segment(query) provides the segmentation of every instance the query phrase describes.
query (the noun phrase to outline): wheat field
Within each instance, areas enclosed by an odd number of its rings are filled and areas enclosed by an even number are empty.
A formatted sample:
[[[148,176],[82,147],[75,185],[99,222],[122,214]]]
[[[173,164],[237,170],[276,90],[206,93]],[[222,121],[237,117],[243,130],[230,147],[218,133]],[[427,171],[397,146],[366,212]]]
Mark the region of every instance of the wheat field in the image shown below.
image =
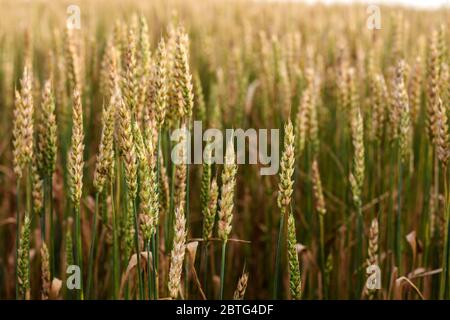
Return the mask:
[[[0,299],[366,299],[450,299],[450,200],[449,179],[450,137],[449,8],[422,10],[404,7],[352,5],[308,5],[294,2],[187,0],[151,1],[24,1],[2,0],[0,24],[0,272]],[[224,163],[176,163],[173,154],[184,160],[194,139],[184,131],[174,141],[172,134],[178,128],[192,129],[195,121],[201,121],[203,129],[279,129],[279,169],[275,174],[261,175],[262,164],[239,164],[234,140],[223,141]],[[205,147],[202,159],[217,155]],[[379,29],[368,23],[379,22]]]

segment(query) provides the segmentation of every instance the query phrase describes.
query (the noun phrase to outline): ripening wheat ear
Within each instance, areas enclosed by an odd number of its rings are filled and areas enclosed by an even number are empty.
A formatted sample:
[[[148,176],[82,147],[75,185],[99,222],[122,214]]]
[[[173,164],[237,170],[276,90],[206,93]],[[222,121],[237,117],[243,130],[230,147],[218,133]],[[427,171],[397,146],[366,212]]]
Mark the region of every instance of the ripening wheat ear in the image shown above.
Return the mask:
[[[140,188],[139,192],[140,198],[140,208],[143,221],[142,229],[146,240],[149,241],[156,230],[156,228],[159,218],[159,207],[158,190],[157,186],[158,182],[157,178],[155,157],[152,155],[153,146],[147,149],[144,148],[144,152],[139,153],[139,170]],[[147,145],[152,145],[151,140],[147,140]],[[146,151],[150,149],[150,154]]]
[[[73,123],[72,130],[71,147],[69,153],[68,164],[70,187],[70,196],[72,201],[75,206],[79,206],[82,193],[83,170],[84,164],[83,155],[84,149],[83,118],[80,92],[76,88],[73,94]]]
[[[357,208],[361,207],[362,201],[361,196],[364,179],[365,171],[365,153],[364,149],[363,126],[363,121],[362,117],[361,112],[357,107],[352,115],[351,123],[352,131],[352,139],[354,150],[353,167],[353,171],[350,175],[350,183],[352,191],[354,203]]]
[[[234,148],[233,137],[232,135],[230,141],[228,141],[226,150],[225,161],[222,174],[222,184],[220,204],[218,230],[219,238],[225,242],[227,241],[230,234],[232,228],[232,224],[234,203],[234,190],[236,186],[236,178],[237,166],[235,163],[236,158]]]
[[[184,126],[181,130],[179,138],[178,145],[179,146],[178,151],[176,155],[178,162],[175,167],[175,202],[176,206],[185,206],[186,202],[186,185],[187,167],[186,162],[187,164],[187,134],[186,129]]]
[[[369,231],[369,240],[368,253],[368,257],[366,262],[367,266],[378,265],[378,243],[379,231],[378,222],[377,218],[374,218],[371,223]],[[376,291],[368,289],[368,293],[369,299],[373,299],[375,297]]]
[[[430,40],[428,52],[427,67],[427,102],[426,106],[427,114],[427,127],[430,140],[433,141],[433,127],[435,116],[435,109],[439,93],[439,84],[440,66],[438,46],[438,34],[436,30],[434,30],[431,35]]]
[[[297,156],[300,156],[303,152],[305,148],[307,138],[307,134],[309,130],[310,124],[310,112],[312,108],[313,100],[313,88],[311,83],[309,83],[307,88],[304,91],[302,95],[300,104],[297,112],[296,119],[296,129],[297,143],[296,141]]]
[[[132,117],[136,117],[136,110],[139,84],[138,83],[138,74],[136,58],[136,48],[137,42],[135,33],[135,29],[131,26],[128,31],[128,37],[127,39],[128,45],[126,53],[125,66],[124,75],[122,78],[122,90],[125,103],[132,115]]]
[[[373,89],[372,104],[373,110],[371,128],[371,139],[375,140],[379,145],[383,137],[386,119],[387,110],[386,105],[386,101],[388,101],[388,94],[386,85],[384,77],[382,74],[375,74],[373,81]]]
[[[338,65],[336,77],[336,91],[337,105],[342,112],[347,112],[348,100],[349,99],[348,92],[348,83],[347,79],[348,75],[347,70],[349,62],[348,61],[348,50],[346,47],[345,43],[339,43],[338,46],[338,62],[337,60]]]
[[[13,125],[13,155],[14,171],[18,178],[21,178],[23,172],[24,162],[23,133],[24,113],[22,99],[19,92],[16,89],[15,94],[14,122]]]
[[[434,117],[435,117],[434,122],[432,126],[433,132],[433,142],[436,149],[436,153],[444,168],[447,166],[450,155],[450,138],[449,133],[447,112],[444,103],[439,97],[436,102]]]
[[[136,201],[138,185],[137,177],[138,173],[138,157],[145,155],[145,148],[142,141],[142,135],[136,129],[138,128],[134,118],[130,115],[130,111],[121,100],[118,110],[118,118],[119,123],[118,134],[120,154],[123,159],[125,171],[126,192],[127,200],[127,215],[126,254],[131,253],[132,242],[134,237],[134,244],[137,260],[137,272],[139,283],[139,297],[143,300],[144,292],[140,261],[139,236],[139,227]]]
[[[164,39],[161,39],[158,45],[156,56],[156,64],[154,68],[154,73],[153,78],[151,83],[153,87],[154,98],[155,116],[158,129],[162,127],[164,123],[166,114],[167,106],[168,95],[167,60],[167,55],[165,43]]]
[[[438,60],[440,68],[440,77],[442,77],[442,69],[443,65],[447,63],[446,58],[448,58],[447,53],[447,36],[446,34],[447,26],[443,23],[439,25],[438,31],[437,40]]]
[[[293,186],[294,182],[292,178],[294,172],[295,152],[295,146],[294,148],[295,138],[291,121],[289,120],[285,126],[284,146],[284,150],[282,154],[281,163],[280,182],[279,180],[278,190],[277,203],[283,215],[290,211],[291,198],[293,190]]]
[[[77,47],[75,41],[74,32],[72,29],[66,28],[65,41],[65,61],[66,67],[68,71],[68,77],[71,90],[81,90],[81,73],[80,66],[81,68],[80,58],[77,53]]]
[[[119,19],[117,19],[114,24],[113,35],[113,45],[116,47],[118,55],[118,65],[122,66],[124,65],[123,60],[126,47],[126,38],[127,36],[126,31],[126,27],[123,21]]]
[[[30,225],[31,221],[28,215],[29,214],[25,214],[24,223],[22,227],[19,244],[18,259],[17,273],[18,273],[19,294],[22,299],[30,299],[30,283],[29,279],[30,275]]]
[[[133,137],[131,118],[130,112],[121,99],[120,100],[117,111],[119,120],[118,118],[119,123],[118,134],[119,145],[121,157],[123,158],[125,169],[125,179],[128,190],[129,197],[132,199],[136,199],[137,189],[137,166],[136,149]]]
[[[204,220],[203,223],[204,226],[203,231],[204,229],[203,235],[205,239],[205,228],[206,219],[208,215],[208,209],[210,197],[211,191],[210,193],[211,175],[211,155],[212,149],[207,146],[205,149],[204,161],[202,165],[202,170],[201,185],[200,196],[201,208],[203,215]]]
[[[117,54],[117,50],[114,45],[113,37],[109,36],[107,40],[105,50],[101,60],[99,85],[100,91],[105,98],[110,98],[114,94],[114,90],[117,83],[117,62],[118,58]]]
[[[156,159],[158,156],[158,149],[159,131],[157,127],[156,119],[156,115],[154,110],[147,108],[144,110],[143,127],[142,132],[145,145],[146,152],[150,160],[156,164]]]
[[[83,175],[84,161],[83,156],[84,150],[83,117],[81,99],[79,90],[76,87],[73,94],[72,113],[73,122],[72,129],[71,146],[69,152],[68,164],[69,182],[69,187],[70,195],[75,213],[75,228],[77,260],[76,261],[82,270],[82,259],[81,222],[80,208],[83,184]],[[81,299],[83,294],[82,288],[79,293]]]
[[[421,57],[417,56],[414,63],[412,74],[410,79],[409,88],[410,106],[412,122],[416,123],[419,115],[421,106],[422,84],[422,79],[423,65]]]
[[[412,145],[412,131],[410,117],[410,113],[409,102],[404,80],[405,64],[404,60],[400,60],[397,66],[394,93],[396,101],[396,107],[400,116],[399,131],[399,136],[400,154],[402,162],[405,163],[408,161],[411,153]]]
[[[234,135],[232,133],[228,142],[227,142],[224,166],[222,173],[222,182],[221,199],[219,205],[220,209],[218,215],[219,219],[218,224],[218,233],[219,237],[222,241],[221,275],[220,278],[220,287],[219,296],[221,300],[223,300],[225,276],[226,252],[226,248],[229,236],[231,232],[232,226],[234,202],[234,196],[236,184],[236,174],[237,170],[236,159],[233,140]]]
[[[203,215],[203,239],[208,240],[212,236],[215,219],[217,210],[217,206],[218,196],[219,192],[216,180],[214,177],[209,188],[209,193],[208,202],[204,208]]]
[[[235,290],[233,298],[235,300],[243,300],[245,295],[246,287],[247,289],[248,279],[249,274],[250,273],[246,272],[242,274],[242,275],[239,279],[236,290]]]
[[[41,247],[40,254],[41,252],[41,275],[42,289],[41,296],[42,300],[46,300],[49,299],[49,295],[51,287],[50,265],[49,264],[49,253],[46,245],[44,241]]]
[[[314,160],[312,166],[312,178],[314,195],[316,203],[316,209],[321,215],[325,215],[326,214],[326,210],[322,186],[319,169],[317,160]]]
[[[47,80],[45,83],[42,95],[42,101],[40,110],[39,121],[37,128],[38,140],[38,156],[39,168],[46,177],[50,177],[52,176],[56,166],[57,142],[57,127],[55,113],[55,104],[52,89],[51,80]]]
[[[312,175],[313,191],[315,200],[315,204],[316,210],[319,214],[318,221],[319,219],[319,229],[320,257],[320,264],[322,273],[323,285],[323,294],[326,299],[328,295],[328,278],[326,270],[325,251],[325,218],[326,210],[323,192],[317,158],[312,162]]]
[[[93,183],[96,190],[99,194],[103,191],[104,185],[107,181],[112,181],[114,174],[114,130],[116,111],[120,97],[117,91],[111,97],[109,103],[103,108],[102,121],[102,130],[98,154],[96,160],[96,164]]]
[[[182,28],[179,28],[176,33],[175,39],[170,40],[176,42],[169,47],[171,63],[170,64],[169,91],[169,104],[170,108],[167,114],[170,126],[173,127],[181,120],[190,118],[192,114],[193,104],[193,97],[192,76],[190,72],[189,61],[189,38]]]
[[[352,140],[354,152],[353,161],[353,167],[349,177],[350,185],[353,197],[353,203],[356,213],[356,239],[357,243],[355,257],[355,265],[359,266],[363,263],[362,259],[363,233],[362,196],[362,191],[365,173],[365,160],[364,137],[364,129],[363,120],[359,106],[355,106],[351,113],[351,126]],[[356,284],[355,282],[357,291],[361,290],[362,281],[362,277],[358,274]]]
[[[369,231],[369,241],[368,254],[367,265],[377,265],[378,263],[378,234],[379,236],[378,219],[374,218],[371,223]]]
[[[144,140],[141,129],[140,128],[137,121],[136,120],[132,120],[132,133],[135,146],[136,154],[137,158],[137,162],[145,161],[147,156],[147,149],[145,145]],[[152,145],[151,141],[149,145]],[[153,147],[150,148],[153,149]]]
[[[288,216],[291,211],[291,205],[294,181],[293,180],[295,157],[295,137],[292,124],[289,119],[285,125],[284,148],[282,155],[280,169],[277,200],[277,204],[280,209],[281,213],[276,253],[273,298],[276,299],[278,292],[278,280],[280,267],[282,238],[283,230],[286,230]]]
[[[137,56],[137,73],[139,82],[138,83],[138,96],[136,108],[136,114],[138,123],[142,123],[143,112],[145,105],[146,94],[149,89],[149,81],[152,62],[151,57],[149,35],[147,22],[144,16],[139,17],[139,32]]]
[[[33,159],[31,166],[31,173],[30,171],[31,176],[32,188],[33,208],[33,212],[40,215],[42,214],[41,209],[43,208],[44,194],[43,181],[40,176],[38,171],[38,167],[37,163],[36,156],[34,156]]]
[[[171,299],[177,299],[179,293],[181,288],[181,282],[182,268],[185,254],[186,242],[186,219],[184,215],[184,210],[183,206],[178,206],[175,212],[174,238],[173,243],[173,247],[171,253],[168,287],[169,292]]]
[[[34,109],[32,93],[32,84],[31,71],[25,66],[21,82],[21,92],[16,91],[15,96],[14,122],[13,129],[13,141],[14,171],[19,178],[21,177],[23,171],[33,158],[33,130],[34,132],[33,123],[33,119]]]
[[[154,233],[155,233],[159,218],[159,202],[157,190],[157,178],[155,168],[150,166],[149,164],[141,161],[139,165],[139,177],[141,181],[140,198],[141,213],[144,220],[143,223],[143,232],[146,240],[149,241]]]

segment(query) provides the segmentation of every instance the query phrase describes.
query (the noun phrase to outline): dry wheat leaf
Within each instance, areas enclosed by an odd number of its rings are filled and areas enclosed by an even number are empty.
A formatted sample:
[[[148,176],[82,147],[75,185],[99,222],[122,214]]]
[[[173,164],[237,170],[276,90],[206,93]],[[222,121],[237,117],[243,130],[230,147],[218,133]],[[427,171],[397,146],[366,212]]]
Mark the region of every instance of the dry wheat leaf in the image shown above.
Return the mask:
[[[189,254],[189,258],[190,258],[192,262],[195,262],[196,254],[198,246],[198,241],[194,241],[189,243],[186,245],[186,250],[187,250]]]

